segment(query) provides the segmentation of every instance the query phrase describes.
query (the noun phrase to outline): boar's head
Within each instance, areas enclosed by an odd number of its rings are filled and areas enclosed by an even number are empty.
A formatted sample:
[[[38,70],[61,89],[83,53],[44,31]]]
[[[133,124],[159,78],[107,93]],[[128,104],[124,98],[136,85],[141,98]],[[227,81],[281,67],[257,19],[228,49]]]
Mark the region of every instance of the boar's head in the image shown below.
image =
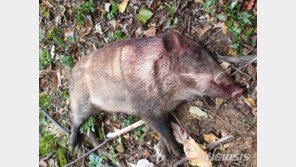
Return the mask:
[[[239,88],[233,81],[223,70],[212,58],[203,48],[194,41],[184,36],[174,33],[168,33],[163,37],[164,42],[164,46],[171,56],[173,65],[178,74],[179,80],[183,86],[190,90],[190,92],[196,95],[223,98],[235,98],[239,97],[243,93],[243,89]]]

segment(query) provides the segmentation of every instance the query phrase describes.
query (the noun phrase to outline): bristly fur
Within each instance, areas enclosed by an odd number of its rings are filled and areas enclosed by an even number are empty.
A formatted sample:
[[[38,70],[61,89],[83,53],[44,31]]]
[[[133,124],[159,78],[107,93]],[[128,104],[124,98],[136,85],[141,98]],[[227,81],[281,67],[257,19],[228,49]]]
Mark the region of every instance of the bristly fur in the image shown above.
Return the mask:
[[[100,111],[117,112],[122,112],[139,116],[160,134],[161,141],[166,145],[167,151],[172,151],[179,156],[178,145],[171,132],[167,113],[175,108],[183,101],[197,95],[206,95],[214,97],[229,97],[229,93],[224,95],[224,91],[219,84],[211,84],[216,73],[220,73],[222,70],[201,47],[192,40],[186,37],[173,33],[166,33],[154,37],[144,38],[128,39],[115,42],[95,51],[81,59],[75,66],[72,71],[72,75],[70,81],[70,90],[72,117],[72,125],[71,144],[74,149],[78,141],[79,131],[80,125],[92,114]],[[224,86],[229,84],[234,85],[230,79],[224,78],[223,82]],[[231,91],[236,91],[235,85]],[[100,109],[95,111],[94,107]],[[216,89],[210,90],[214,87]]]

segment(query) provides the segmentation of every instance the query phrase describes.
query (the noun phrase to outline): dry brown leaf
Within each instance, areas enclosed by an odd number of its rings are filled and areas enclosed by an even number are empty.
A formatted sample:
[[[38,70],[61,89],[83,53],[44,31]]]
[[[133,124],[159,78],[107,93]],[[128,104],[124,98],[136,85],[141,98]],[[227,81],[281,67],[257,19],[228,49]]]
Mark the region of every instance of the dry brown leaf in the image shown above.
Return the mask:
[[[52,4],[45,0],[42,0],[42,2],[44,6],[45,7],[50,8],[54,8],[54,6]]]
[[[232,56],[237,56],[236,51],[232,48],[229,49],[229,54]]]
[[[93,23],[91,18],[92,17],[88,15],[84,24],[86,29],[86,31],[79,36],[83,36],[88,35],[93,27]]]
[[[190,165],[194,166],[205,167],[212,167],[212,164],[206,152],[200,147],[198,143],[196,143],[190,136],[184,143],[184,150],[185,154],[189,161]]]
[[[255,66],[254,66],[251,64],[249,64],[248,67],[248,74],[251,75],[254,80],[256,79],[256,70]]]
[[[155,36],[156,30],[156,29],[155,25],[151,25],[149,29],[145,31],[144,32],[144,36],[147,37]]]
[[[211,26],[209,25],[207,26],[206,26],[203,28],[198,27],[197,30],[198,30],[197,33],[198,38],[201,39],[201,38],[204,34],[206,32],[210,29],[211,29]]]
[[[115,149],[120,153],[124,153],[125,150],[122,144],[118,144],[120,145],[117,145]]]
[[[187,133],[177,124],[172,122],[171,125],[172,125],[173,133],[173,134],[175,138],[178,143],[183,144],[188,137]]]
[[[195,0],[195,2],[198,2],[203,4],[205,2],[202,0]]]
[[[215,142],[215,141],[219,138],[215,136],[215,135],[211,133],[209,134],[203,134],[204,138],[205,141],[210,144],[211,143]]]
[[[246,8],[247,10],[251,10],[252,9],[254,4],[254,0],[250,0],[250,1],[246,3]]]
[[[43,160],[40,160],[39,163],[39,167],[47,167],[47,163]]]
[[[224,21],[222,25],[222,30],[223,34],[227,35],[227,33],[228,29],[226,24],[225,23]]]
[[[220,65],[220,67],[224,70],[225,70],[229,67],[230,63],[226,62],[222,62]]]
[[[64,34],[64,40],[67,40],[69,36],[73,36],[74,34],[73,30],[71,29],[67,29]]]
[[[121,0],[121,3],[117,5],[117,7],[119,11],[119,12],[124,13],[125,10],[129,0]]]
[[[255,102],[252,98],[248,97],[249,98],[244,98],[244,100],[251,108],[255,108],[256,106]]]
[[[140,37],[143,33],[142,27],[140,26],[139,26],[136,31],[135,33],[136,37]]]

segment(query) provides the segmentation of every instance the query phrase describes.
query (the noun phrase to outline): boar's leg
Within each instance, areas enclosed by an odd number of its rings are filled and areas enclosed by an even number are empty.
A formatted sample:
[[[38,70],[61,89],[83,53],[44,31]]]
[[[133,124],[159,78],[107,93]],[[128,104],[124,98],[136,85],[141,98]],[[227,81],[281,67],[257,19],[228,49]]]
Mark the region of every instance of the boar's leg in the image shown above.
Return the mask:
[[[168,152],[171,153],[171,150],[177,157],[181,156],[180,150],[179,149],[179,145],[176,141],[170,128],[170,123],[167,115],[142,115],[141,118],[153,129],[157,131],[160,137],[160,147],[162,154],[168,154]]]
[[[89,117],[91,113],[91,105],[89,101],[87,100],[83,101],[80,101],[80,104],[75,103],[75,101],[74,100],[72,104],[71,102],[72,118],[72,125],[70,141],[72,151],[81,140],[82,136],[79,131],[80,127]]]

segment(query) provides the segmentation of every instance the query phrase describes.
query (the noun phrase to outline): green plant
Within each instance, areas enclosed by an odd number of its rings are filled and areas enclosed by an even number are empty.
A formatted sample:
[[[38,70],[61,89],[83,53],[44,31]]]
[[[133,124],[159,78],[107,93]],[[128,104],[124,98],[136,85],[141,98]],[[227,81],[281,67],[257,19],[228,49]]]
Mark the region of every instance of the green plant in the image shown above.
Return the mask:
[[[89,156],[90,163],[89,161],[89,167],[100,167],[102,163],[104,160],[101,156],[101,152],[98,156],[93,156],[95,155],[91,154]]]
[[[203,5],[207,13],[211,13],[213,10],[213,8],[216,2],[216,0],[207,0]]]
[[[114,150],[113,146],[110,146],[109,149],[110,150],[109,153],[111,155],[112,159],[111,160],[113,164],[116,164],[116,160],[115,159],[117,158],[119,154],[114,152],[116,151]]]
[[[51,97],[46,95],[47,94],[41,94],[41,96],[39,96],[39,107],[43,108],[45,110],[49,110],[52,106],[51,101]]]
[[[66,67],[66,69],[70,69],[73,64],[71,56],[61,55],[57,55],[57,57],[59,61],[62,65]]]
[[[170,10],[168,12],[168,16],[173,16],[175,13],[177,8],[176,7],[175,3],[172,1],[168,2],[170,3],[165,2],[165,6],[169,7]]]
[[[123,126],[124,125],[126,127],[134,123],[134,118],[131,116],[129,116],[122,119]]]
[[[59,148],[56,153],[57,153],[58,158],[60,163],[60,166],[62,167],[67,164],[67,161],[65,155],[65,151],[63,149]]]
[[[233,2],[226,6],[224,6],[224,10],[226,7],[227,11],[227,16],[228,16],[226,24],[229,30],[229,32],[233,32],[234,36],[233,44],[231,46],[237,53],[241,53],[241,42],[242,40],[247,41],[253,30],[252,25],[257,23],[256,22],[256,16],[249,11],[246,11],[240,12],[240,8],[241,4],[236,1]]]
[[[93,0],[91,0],[81,3],[81,1],[78,1],[78,5],[73,8],[73,12],[74,20],[75,21],[80,24],[83,24],[87,16],[88,15],[95,12],[95,2],[94,4]]]
[[[108,12],[107,15],[108,20],[111,20],[114,16],[118,14],[118,11],[117,4],[114,0],[111,4],[111,11]]]
[[[39,136],[39,153],[41,156],[45,156],[54,151],[56,147],[56,141],[54,137],[48,133],[45,132],[43,136],[40,133]]]
[[[63,35],[63,29],[59,28],[54,28],[47,34],[47,38],[50,40],[52,40],[52,43],[56,45],[58,47],[66,48],[64,47],[68,46],[64,43],[63,37],[64,33]]]
[[[50,52],[49,52],[47,47],[45,47],[39,54],[39,70],[43,69],[44,68],[49,64],[52,62],[52,58],[50,54]]]
[[[117,40],[125,39],[129,36],[126,35],[123,35],[122,31],[118,31],[114,34],[110,32],[109,31],[108,37],[108,41],[109,43]]]
[[[83,133],[85,133],[89,136],[90,131],[95,132],[94,123],[95,123],[95,119],[91,116],[88,120],[88,121],[83,124],[80,128],[80,132]]]

